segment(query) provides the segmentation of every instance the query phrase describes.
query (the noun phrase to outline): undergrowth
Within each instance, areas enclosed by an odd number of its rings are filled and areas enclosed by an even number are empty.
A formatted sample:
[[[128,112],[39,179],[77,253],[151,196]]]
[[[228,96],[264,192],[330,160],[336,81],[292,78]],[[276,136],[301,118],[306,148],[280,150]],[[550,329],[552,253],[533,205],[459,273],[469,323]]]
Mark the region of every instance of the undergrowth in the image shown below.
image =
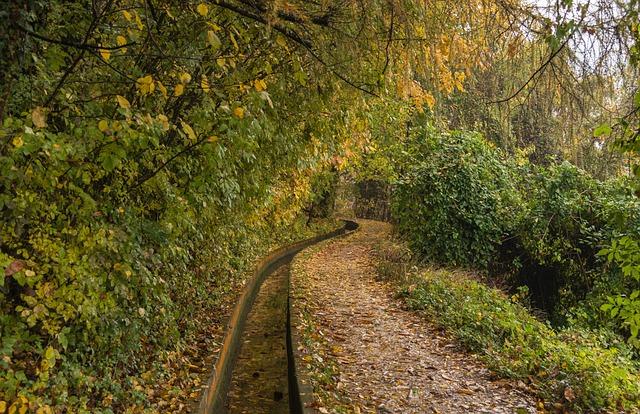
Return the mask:
[[[451,334],[468,350],[478,354],[498,376],[526,380],[546,404],[547,409],[568,409],[578,412],[597,412],[623,410],[627,412],[639,412],[640,394],[640,367],[634,362],[626,345],[621,342],[610,344],[607,332],[573,328],[556,330],[534,317],[523,303],[526,291],[510,296],[498,289],[489,287],[469,272],[447,270],[420,266],[411,261],[408,248],[399,242],[382,241],[378,247],[379,259],[378,276],[395,282],[398,291],[408,308],[419,312]]]

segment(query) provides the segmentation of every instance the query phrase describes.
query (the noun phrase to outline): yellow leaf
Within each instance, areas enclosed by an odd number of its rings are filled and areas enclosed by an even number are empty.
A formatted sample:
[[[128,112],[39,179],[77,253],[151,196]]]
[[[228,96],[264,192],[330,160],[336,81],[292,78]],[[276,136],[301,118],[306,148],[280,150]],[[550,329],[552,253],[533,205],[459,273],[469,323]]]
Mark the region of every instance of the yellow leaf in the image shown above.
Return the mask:
[[[237,118],[242,119],[244,116],[245,111],[244,108],[240,107],[236,107],[233,111],[233,113]]]
[[[181,73],[179,77],[180,81],[185,84],[190,82],[191,80],[191,76],[189,73],[183,72],[185,73]]]
[[[214,135],[207,138],[208,142],[213,143],[217,142],[219,138],[216,136]]]
[[[423,97],[424,101],[428,106],[432,111],[434,107],[436,102],[434,97],[430,93],[426,92]]]
[[[287,44],[285,39],[283,36],[279,35],[278,35],[276,39],[276,43],[280,46],[284,48],[287,48]]]
[[[126,10],[123,10],[122,13],[125,18],[127,21],[131,21],[132,18],[131,13]]]
[[[181,96],[184,92],[184,86],[185,85],[179,84],[175,86],[174,92],[174,96]]]
[[[107,120],[100,120],[98,123],[98,128],[101,132],[105,132],[107,131],[109,127],[108,122]]]
[[[157,118],[161,123],[164,131],[170,130],[169,129],[169,124],[168,119],[164,114],[160,114]]]
[[[155,88],[155,84],[151,75],[147,75],[147,76],[139,78],[137,81],[137,86],[140,92],[143,96],[149,94],[153,92]]]
[[[43,108],[41,107],[37,107],[33,109],[31,114],[32,118],[33,125],[38,128],[44,128],[46,125],[46,114]]]
[[[16,412],[17,408],[17,404],[15,403],[13,404],[9,407],[8,414],[14,414]]]
[[[225,64],[225,58],[219,57],[221,58],[217,58],[216,61],[217,65],[221,67],[222,68],[224,68]]]
[[[181,125],[183,130],[191,140],[196,140],[196,135],[194,131],[191,127],[190,125],[183,121],[181,121]]]
[[[25,414],[27,412],[28,408],[28,406],[26,405],[22,405],[18,411],[19,414]]]
[[[239,47],[234,35],[232,34],[234,33],[230,33],[229,36],[236,50],[239,50]]]
[[[2,414],[6,411],[7,403],[4,401],[0,401],[0,414]]]
[[[118,46],[122,46],[126,44],[127,44],[127,40],[124,36],[120,35],[119,34],[116,38],[116,42]]]
[[[455,82],[455,87],[461,92],[465,91],[464,90],[463,81],[464,83],[465,77],[466,77],[464,72],[459,71],[457,72],[456,72],[454,76]]]
[[[206,76],[202,75],[201,82],[201,87],[205,92],[209,92],[210,90],[209,82]]]
[[[160,91],[165,98],[167,97],[167,90],[165,86],[159,81],[157,82],[157,86]]]
[[[129,109],[131,105],[130,104],[128,100],[124,97],[120,95],[117,95],[116,98],[117,101],[120,106],[121,107],[125,109]]]
[[[144,24],[142,22],[138,13],[135,13],[135,20],[139,30],[143,30],[144,28]]]
[[[266,90],[266,83],[264,80],[260,79],[254,81],[254,86],[257,91],[261,92],[265,90]]]
[[[108,61],[110,57],[110,51],[106,49],[100,49],[99,52],[102,58],[106,61]]]
[[[205,4],[203,3],[199,3],[196,9],[198,13],[202,16],[206,16],[208,13],[208,6]]]
[[[13,137],[12,144],[17,148],[18,148],[22,147],[24,143],[21,135],[20,135]]]

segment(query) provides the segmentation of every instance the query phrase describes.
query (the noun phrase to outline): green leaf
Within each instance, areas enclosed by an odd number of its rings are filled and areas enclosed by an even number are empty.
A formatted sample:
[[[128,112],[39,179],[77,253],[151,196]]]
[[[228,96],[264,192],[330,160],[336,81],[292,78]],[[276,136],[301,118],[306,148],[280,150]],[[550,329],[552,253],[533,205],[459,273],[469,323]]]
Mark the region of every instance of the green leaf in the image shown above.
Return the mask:
[[[604,123],[595,128],[595,129],[593,133],[594,137],[599,137],[603,135],[607,135],[611,134],[612,130],[611,126],[607,123]]]
[[[613,305],[609,303],[604,303],[606,304],[601,305],[600,309],[603,311],[607,311],[611,309]]]

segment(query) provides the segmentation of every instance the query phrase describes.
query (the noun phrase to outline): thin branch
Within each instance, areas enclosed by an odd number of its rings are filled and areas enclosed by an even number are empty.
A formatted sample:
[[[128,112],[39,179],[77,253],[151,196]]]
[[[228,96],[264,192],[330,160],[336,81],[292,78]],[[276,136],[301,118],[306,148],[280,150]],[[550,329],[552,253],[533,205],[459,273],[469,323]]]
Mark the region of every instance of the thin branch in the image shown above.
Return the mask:
[[[303,46],[314,59],[324,66],[335,76],[347,84],[367,94],[377,97],[380,97],[377,94],[358,85],[334,69],[321,58],[314,49],[313,45],[309,40],[302,38],[295,30],[275,24],[270,24],[264,17],[238,7],[224,0],[220,0],[216,3],[213,3],[213,5],[227,9],[240,15],[251,19],[271,27],[291,40]]]
[[[572,36],[575,31],[575,29],[560,46],[552,53],[550,55],[544,63],[535,71],[532,74],[524,84],[516,91],[511,95],[505,98],[499,100],[487,102],[490,104],[503,103],[509,101],[514,98],[522,92],[534,79],[539,74],[543,72],[550,63],[565,47],[568,43]]]
[[[161,171],[169,164],[177,158],[189,152],[196,147],[206,142],[208,138],[205,134],[201,139],[190,145],[175,154],[157,168],[150,173],[143,177],[130,187],[129,190],[132,190],[137,188],[155,176]]]
[[[106,46],[96,45],[84,43],[77,43],[59,39],[54,39],[46,37],[30,30],[14,22],[14,26],[19,30],[24,32],[30,36],[43,41],[50,43],[57,44],[83,50],[89,50],[93,51],[98,50],[110,50],[108,51],[123,49],[137,44],[136,42],[128,43],[123,45],[117,46]]]

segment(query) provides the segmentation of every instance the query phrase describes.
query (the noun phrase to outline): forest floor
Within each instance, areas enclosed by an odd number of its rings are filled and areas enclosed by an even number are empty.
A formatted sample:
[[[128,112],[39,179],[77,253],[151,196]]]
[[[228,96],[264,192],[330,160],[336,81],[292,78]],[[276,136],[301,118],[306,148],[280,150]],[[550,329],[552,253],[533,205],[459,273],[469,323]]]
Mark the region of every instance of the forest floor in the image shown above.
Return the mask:
[[[295,304],[293,310],[298,316],[303,364],[313,384],[317,410],[322,413],[338,412],[361,413],[536,413],[536,401],[522,382],[497,379],[474,355],[466,352],[429,321],[414,312],[405,310],[390,284],[377,280],[374,247],[377,240],[390,236],[390,225],[363,220],[359,230],[349,236],[323,243],[301,254],[294,262],[291,279]]]

